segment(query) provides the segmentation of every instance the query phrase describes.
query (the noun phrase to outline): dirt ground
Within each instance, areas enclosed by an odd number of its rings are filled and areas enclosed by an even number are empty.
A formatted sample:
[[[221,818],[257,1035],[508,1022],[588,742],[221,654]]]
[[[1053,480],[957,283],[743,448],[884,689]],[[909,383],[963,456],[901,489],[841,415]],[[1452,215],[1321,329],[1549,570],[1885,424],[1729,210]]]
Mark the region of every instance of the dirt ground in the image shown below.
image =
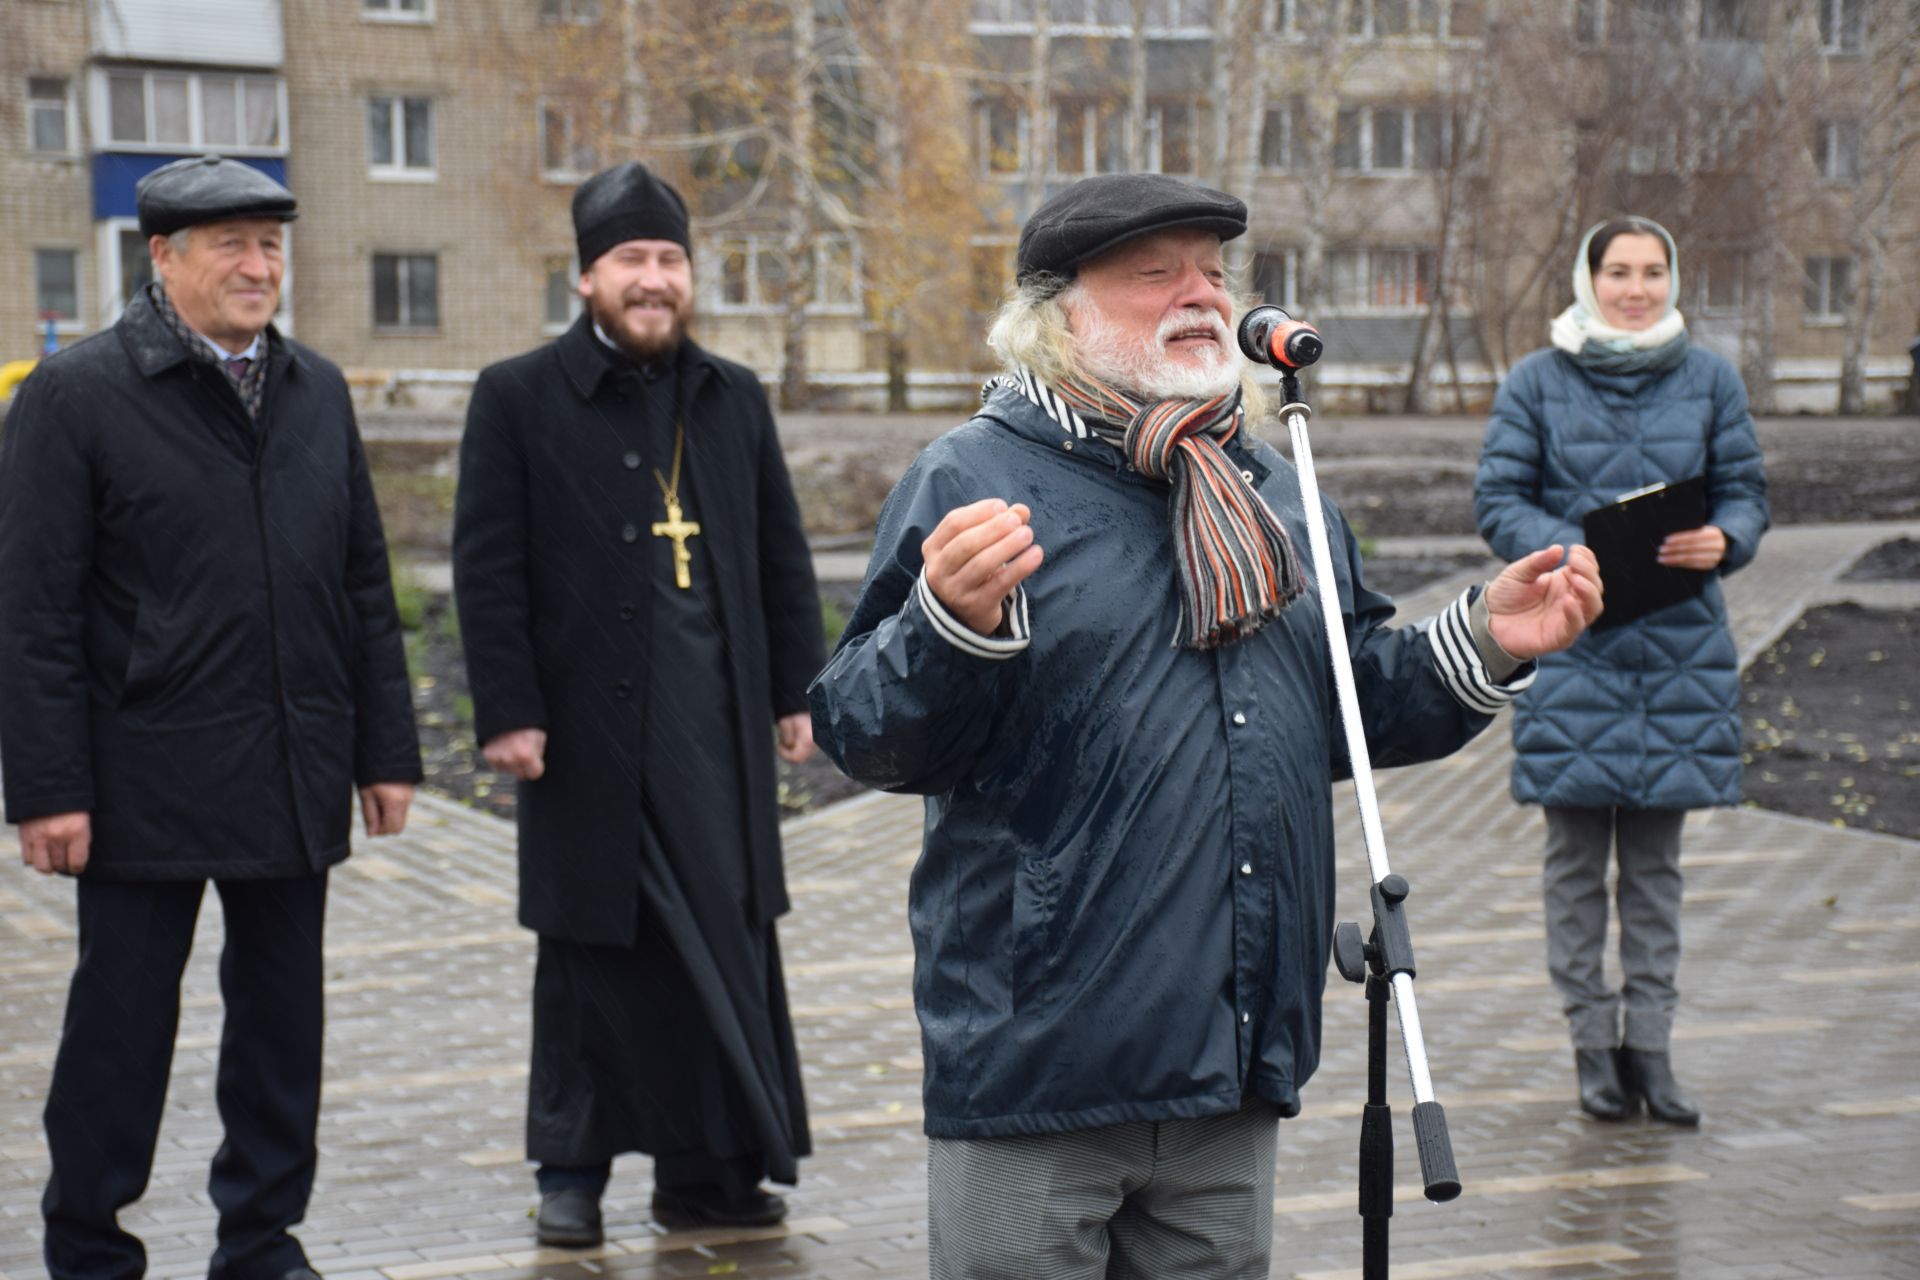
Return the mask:
[[[1920,837],[1920,755],[1912,707],[1920,698],[1920,620],[1910,613],[1849,607],[1813,610],[1745,674],[1749,801],[1786,812]],[[1483,424],[1468,419],[1330,419],[1316,423],[1312,442],[1323,488],[1340,502],[1364,539],[1472,534],[1471,487]],[[1776,525],[1920,517],[1920,422],[1913,419],[1794,419],[1772,419],[1759,424]],[[952,417],[929,415],[883,419],[820,415],[782,424],[804,520],[816,546],[859,549],[891,485],[921,446],[951,424]],[[472,740],[471,709],[453,614],[446,601],[401,581],[429,785],[503,815],[513,812],[513,786],[485,769]],[[454,484],[452,440],[382,440],[377,424],[368,443],[390,541],[402,560],[435,562],[447,559]],[[1479,553],[1370,556],[1370,582],[1397,595],[1464,568],[1494,565]],[[803,767],[781,766],[782,806],[801,813],[857,790],[821,758]],[[1920,573],[1920,544],[1902,539],[1873,550],[1852,571],[1861,577],[1910,578]],[[823,583],[823,610],[829,638],[851,610],[857,584]]]

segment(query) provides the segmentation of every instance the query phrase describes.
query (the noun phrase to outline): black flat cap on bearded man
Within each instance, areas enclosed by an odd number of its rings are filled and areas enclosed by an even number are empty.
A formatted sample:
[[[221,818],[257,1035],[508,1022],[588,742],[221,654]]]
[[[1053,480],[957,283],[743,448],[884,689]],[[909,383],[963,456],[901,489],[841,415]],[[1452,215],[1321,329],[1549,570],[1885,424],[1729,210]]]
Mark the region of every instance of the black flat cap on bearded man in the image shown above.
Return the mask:
[[[140,231],[147,236],[168,235],[190,226],[233,219],[266,218],[291,221],[298,217],[295,197],[285,186],[250,165],[211,154],[174,161],[151,172],[137,182],[135,194]]]
[[[687,207],[678,192],[637,162],[627,162],[598,173],[581,184],[572,200],[572,214],[577,242],[579,268],[584,272],[594,260],[619,244],[632,240],[664,240],[691,250]]]
[[[1045,202],[1029,217],[1021,233],[1016,256],[1016,279],[1021,282],[1046,274],[1070,279],[1080,265],[1138,236],[1169,230],[1189,228],[1215,232],[1224,241],[1238,237],[1248,229],[1245,203],[1225,193],[1163,175],[1142,173],[1101,175],[1077,181]]]

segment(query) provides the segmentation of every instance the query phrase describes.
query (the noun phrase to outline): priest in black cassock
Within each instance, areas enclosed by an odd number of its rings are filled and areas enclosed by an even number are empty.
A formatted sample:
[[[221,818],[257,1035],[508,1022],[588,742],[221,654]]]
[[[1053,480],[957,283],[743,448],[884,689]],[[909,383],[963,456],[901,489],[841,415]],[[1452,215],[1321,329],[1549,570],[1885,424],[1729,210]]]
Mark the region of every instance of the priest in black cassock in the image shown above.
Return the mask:
[[[774,924],[788,908],[778,835],[774,754],[797,763],[814,751],[805,688],[824,662],[820,609],[808,551],[770,408],[754,372],[708,353],[687,337],[693,294],[688,215],[679,193],[634,162],[584,182],[572,203],[586,313],[554,344],[484,369],[474,390],[462,445],[454,540],[455,587],[479,737],[490,765],[519,779],[520,923],[538,933],[527,1153],[538,1165],[540,1242],[580,1247],[601,1241],[600,1201],[614,1156],[635,1150],[655,1157],[654,1208],[665,1222],[764,1224],[783,1217],[786,1203],[761,1182],[793,1183],[810,1139]]]

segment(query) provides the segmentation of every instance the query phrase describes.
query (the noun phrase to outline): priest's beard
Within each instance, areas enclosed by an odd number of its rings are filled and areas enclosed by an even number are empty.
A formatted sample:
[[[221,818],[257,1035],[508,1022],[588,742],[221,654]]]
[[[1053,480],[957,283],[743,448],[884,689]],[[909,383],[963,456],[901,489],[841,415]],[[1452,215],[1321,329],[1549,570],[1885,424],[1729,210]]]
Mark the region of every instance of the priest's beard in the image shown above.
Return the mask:
[[[597,326],[626,355],[637,363],[648,364],[671,357],[684,342],[692,315],[692,299],[656,291],[635,290],[610,300],[596,294],[588,299],[589,310]],[[629,311],[631,305],[662,302],[670,308],[671,321],[663,332],[654,332],[641,328]]]
[[[1091,302],[1083,299],[1073,313],[1080,365],[1087,374],[1119,390],[1128,391],[1147,400],[1207,400],[1232,393],[1239,385],[1246,363],[1217,312],[1203,308],[1187,308],[1166,317],[1152,336],[1130,336],[1109,320]],[[1209,331],[1216,337],[1214,346],[1195,348],[1192,360],[1174,359],[1165,345],[1175,335],[1197,330]]]

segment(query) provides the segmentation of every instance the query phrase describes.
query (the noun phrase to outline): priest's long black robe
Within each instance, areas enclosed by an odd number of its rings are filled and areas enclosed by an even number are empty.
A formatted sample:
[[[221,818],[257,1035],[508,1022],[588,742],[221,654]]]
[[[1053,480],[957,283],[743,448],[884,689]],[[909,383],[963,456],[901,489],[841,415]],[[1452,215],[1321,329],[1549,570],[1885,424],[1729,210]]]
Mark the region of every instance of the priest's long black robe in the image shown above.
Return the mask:
[[[751,372],[686,343],[669,376],[653,383],[598,341],[585,317],[553,345],[485,369],[470,404],[456,505],[455,584],[480,741],[526,726],[547,730],[546,775],[519,786],[520,918],[544,943],[535,1001],[569,991],[574,1015],[544,1018],[545,1044],[537,1044],[528,1154],[555,1164],[595,1164],[624,1149],[673,1155],[696,1127],[713,1155],[764,1153],[769,1176],[788,1182],[809,1141],[772,921],[788,908],[779,852],[771,721],[805,709],[805,686],[824,661],[817,593],[789,479],[765,396]],[[651,533],[664,508],[654,469],[671,476],[674,404],[684,416],[686,516],[703,528],[692,540],[694,592],[673,587],[669,541]],[[577,1064],[570,1078],[551,1074],[562,1061]]]

